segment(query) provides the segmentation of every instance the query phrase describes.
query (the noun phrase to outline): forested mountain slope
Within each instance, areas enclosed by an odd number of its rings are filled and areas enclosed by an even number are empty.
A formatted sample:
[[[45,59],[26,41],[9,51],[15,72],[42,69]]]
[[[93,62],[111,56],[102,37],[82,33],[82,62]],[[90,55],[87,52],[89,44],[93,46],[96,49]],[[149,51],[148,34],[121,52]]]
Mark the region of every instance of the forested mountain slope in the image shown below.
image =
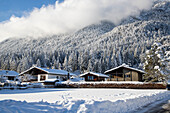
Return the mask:
[[[145,51],[150,48],[154,41],[159,40],[164,45],[166,50],[169,51],[170,41],[170,0],[156,1],[153,6],[149,11],[142,11],[139,16],[132,16],[128,18],[123,20],[119,25],[115,25],[108,21],[103,21],[99,23],[88,26],[73,33],[59,35],[57,36],[48,37],[32,39],[33,38],[12,38],[4,41],[0,43],[0,68],[5,69],[9,69],[16,70],[20,72],[28,68],[34,64],[44,67],[50,67],[55,66],[55,68],[63,68],[67,70],[73,71],[78,70],[85,71],[87,70],[99,72],[103,72],[106,70],[124,63],[128,64],[135,67],[140,67],[140,65],[143,61]]]

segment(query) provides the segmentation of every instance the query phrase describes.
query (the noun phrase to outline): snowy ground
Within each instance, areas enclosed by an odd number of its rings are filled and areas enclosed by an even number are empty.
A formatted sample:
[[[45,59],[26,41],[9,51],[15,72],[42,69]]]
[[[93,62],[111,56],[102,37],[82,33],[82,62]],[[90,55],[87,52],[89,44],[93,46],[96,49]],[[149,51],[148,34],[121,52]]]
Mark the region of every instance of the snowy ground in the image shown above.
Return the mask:
[[[132,112],[148,104],[150,104],[158,100],[170,100],[170,92],[165,90],[145,90],[123,89],[27,89],[25,90],[0,90],[0,112],[35,112],[33,113],[40,112],[63,112],[73,113],[80,112],[85,112],[89,113],[91,112],[95,113],[112,112]]]

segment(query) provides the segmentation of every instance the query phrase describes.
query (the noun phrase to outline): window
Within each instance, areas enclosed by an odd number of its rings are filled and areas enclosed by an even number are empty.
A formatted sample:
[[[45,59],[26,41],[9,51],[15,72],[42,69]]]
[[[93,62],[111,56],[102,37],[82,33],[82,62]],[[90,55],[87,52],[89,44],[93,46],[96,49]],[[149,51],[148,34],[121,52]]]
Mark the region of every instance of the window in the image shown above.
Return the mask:
[[[8,77],[8,80],[14,80],[14,77]]]
[[[95,78],[92,76],[88,76],[88,80],[93,80]]]
[[[88,76],[88,80],[90,80],[90,76]]]
[[[130,77],[130,75],[125,75],[125,77]]]
[[[44,75],[40,75],[40,80],[45,80],[46,78],[46,76]]]

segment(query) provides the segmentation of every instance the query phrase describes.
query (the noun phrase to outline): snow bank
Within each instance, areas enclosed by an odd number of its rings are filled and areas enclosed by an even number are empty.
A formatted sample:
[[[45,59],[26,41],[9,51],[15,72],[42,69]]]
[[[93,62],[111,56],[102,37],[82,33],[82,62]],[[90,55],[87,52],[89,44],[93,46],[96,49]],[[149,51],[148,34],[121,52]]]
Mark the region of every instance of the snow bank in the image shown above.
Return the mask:
[[[145,96],[132,99],[116,100],[118,101],[113,102],[106,100],[108,101],[104,101],[86,100],[70,100],[72,101],[66,100],[60,101],[56,101],[56,103],[52,103],[44,102],[43,100],[39,102],[33,102],[29,103],[25,101],[6,100],[0,101],[0,112],[32,112],[36,113],[51,112],[64,113],[62,112],[69,113],[80,113],[84,112],[91,113],[89,112],[96,113],[106,113],[104,112],[110,113],[114,112],[115,113],[123,113],[132,112],[146,105],[154,102],[161,99],[170,98],[168,93],[162,93],[160,94],[156,94],[149,96]]]
[[[90,113],[88,112],[96,113],[105,112],[110,113],[114,112],[117,113],[132,112],[140,108],[145,105],[153,103],[158,100],[170,99],[170,92],[169,92],[165,90],[143,90],[121,89],[44,89],[40,88],[42,89],[38,89],[16,90],[6,90],[0,91],[0,112],[26,112],[41,113],[45,112],[70,113],[83,113],[85,112]]]
[[[79,81],[73,82],[75,81],[64,81],[66,82],[61,82],[61,84],[150,84],[149,82],[145,82],[131,81],[103,81],[95,82],[81,81],[77,82]],[[154,84],[162,84],[162,82],[154,82]]]
[[[99,82],[101,81],[97,82],[90,82],[86,81],[76,82],[71,82],[73,81],[69,82],[65,81],[67,82],[62,82],[62,84],[114,84],[112,83],[117,84],[127,84],[125,83],[130,84],[144,84],[144,82],[128,81],[103,81]]]
[[[43,84],[41,83],[34,83],[26,82],[22,82],[21,85],[27,88],[42,88],[43,86]]]
[[[87,105],[86,109],[87,108],[89,108],[85,111],[87,112],[100,113],[98,112],[104,113],[102,112],[107,112],[112,113],[110,112],[119,113],[121,112],[122,113],[132,112],[140,108],[141,108],[146,105],[154,102],[161,99],[165,99],[167,97],[170,99],[168,96],[169,95],[163,94],[157,94],[155,95],[149,96],[145,96],[133,99],[122,100],[118,100],[115,102],[105,101],[99,102],[95,101],[93,105]]]

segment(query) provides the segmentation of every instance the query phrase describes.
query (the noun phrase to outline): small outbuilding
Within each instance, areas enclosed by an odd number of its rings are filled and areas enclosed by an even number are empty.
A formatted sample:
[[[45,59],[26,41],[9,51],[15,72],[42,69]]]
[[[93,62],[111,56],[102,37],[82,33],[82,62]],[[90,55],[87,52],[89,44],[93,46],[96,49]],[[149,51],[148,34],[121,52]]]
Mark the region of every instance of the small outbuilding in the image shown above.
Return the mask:
[[[109,75],[111,77],[107,80],[114,81],[143,81],[143,74],[144,74],[146,73],[142,70],[137,69],[132,67],[127,66],[129,65],[123,64],[119,66],[109,70],[105,71],[105,74]]]
[[[109,76],[104,74],[92,72],[87,72],[85,73],[80,75],[80,77],[83,77],[85,81],[105,81],[108,77],[109,79]]]

